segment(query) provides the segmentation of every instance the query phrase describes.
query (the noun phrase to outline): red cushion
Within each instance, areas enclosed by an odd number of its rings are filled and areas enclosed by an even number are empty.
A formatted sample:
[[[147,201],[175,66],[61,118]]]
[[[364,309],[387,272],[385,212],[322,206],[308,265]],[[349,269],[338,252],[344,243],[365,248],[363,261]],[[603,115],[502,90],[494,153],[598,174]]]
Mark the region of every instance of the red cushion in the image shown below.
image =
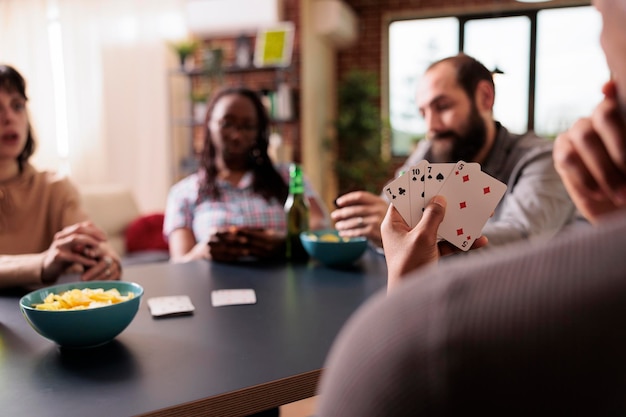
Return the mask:
[[[130,223],[125,232],[126,246],[126,252],[131,253],[140,251],[159,250],[168,250],[168,244],[163,236],[163,229],[164,213],[154,213],[152,214],[142,215]]]

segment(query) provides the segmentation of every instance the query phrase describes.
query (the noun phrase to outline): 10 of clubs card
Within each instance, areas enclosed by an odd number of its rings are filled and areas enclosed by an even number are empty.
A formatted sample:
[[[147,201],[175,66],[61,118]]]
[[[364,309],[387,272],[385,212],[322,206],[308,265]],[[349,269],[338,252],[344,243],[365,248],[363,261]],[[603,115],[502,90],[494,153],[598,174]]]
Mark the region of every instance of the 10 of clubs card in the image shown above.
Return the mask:
[[[447,207],[444,219],[438,230],[438,235],[464,251],[468,250],[481,233],[482,229],[506,191],[506,185],[481,171],[479,164],[460,161],[458,163],[432,164],[427,161],[423,161],[409,168],[405,173],[388,184],[384,190],[390,201],[410,227],[415,227],[420,220],[425,207],[436,194],[446,197]]]

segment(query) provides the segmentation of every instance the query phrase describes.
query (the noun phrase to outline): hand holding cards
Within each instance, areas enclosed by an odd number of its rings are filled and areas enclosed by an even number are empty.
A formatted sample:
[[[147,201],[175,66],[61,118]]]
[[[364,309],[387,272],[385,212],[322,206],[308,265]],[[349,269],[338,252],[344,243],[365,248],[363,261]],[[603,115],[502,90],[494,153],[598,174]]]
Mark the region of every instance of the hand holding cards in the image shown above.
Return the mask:
[[[457,163],[435,164],[422,160],[390,183],[383,189],[391,202],[411,228],[415,227],[419,222],[425,207],[435,195],[443,195],[448,202],[444,219],[438,230],[438,235],[462,250],[467,251],[481,234],[482,229],[506,191],[507,186],[501,182],[481,171],[479,164],[461,161]]]

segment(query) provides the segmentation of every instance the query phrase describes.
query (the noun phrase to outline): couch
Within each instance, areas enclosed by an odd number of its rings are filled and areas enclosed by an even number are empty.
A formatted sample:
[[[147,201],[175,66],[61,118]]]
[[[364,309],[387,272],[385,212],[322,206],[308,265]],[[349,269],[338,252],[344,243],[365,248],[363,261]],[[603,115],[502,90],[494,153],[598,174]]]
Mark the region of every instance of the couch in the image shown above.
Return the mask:
[[[93,222],[105,231],[112,247],[122,258],[122,263],[126,265],[130,264],[165,261],[169,259],[168,246],[162,235],[163,213],[158,212],[148,213],[141,213],[132,191],[126,186],[114,184],[102,185],[81,187],[80,191],[84,208]]]

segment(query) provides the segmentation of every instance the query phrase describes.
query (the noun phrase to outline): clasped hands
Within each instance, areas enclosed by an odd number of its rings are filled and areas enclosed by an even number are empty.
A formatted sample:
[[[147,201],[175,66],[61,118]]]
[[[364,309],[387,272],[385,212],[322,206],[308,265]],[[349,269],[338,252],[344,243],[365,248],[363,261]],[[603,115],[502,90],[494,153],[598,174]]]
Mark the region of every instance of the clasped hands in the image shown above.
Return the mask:
[[[259,260],[277,258],[284,255],[285,245],[285,235],[274,230],[248,227],[234,226],[229,227],[218,230],[211,235],[208,244],[209,255],[212,260],[224,262],[233,262],[247,258],[253,258]]]
[[[105,233],[91,222],[87,221],[68,226],[56,233],[51,245],[45,254],[42,269],[42,282],[51,283],[57,280],[59,276],[72,267],[81,272],[81,281],[100,280],[118,280],[121,276],[121,266],[118,258],[106,245],[107,238]]]

